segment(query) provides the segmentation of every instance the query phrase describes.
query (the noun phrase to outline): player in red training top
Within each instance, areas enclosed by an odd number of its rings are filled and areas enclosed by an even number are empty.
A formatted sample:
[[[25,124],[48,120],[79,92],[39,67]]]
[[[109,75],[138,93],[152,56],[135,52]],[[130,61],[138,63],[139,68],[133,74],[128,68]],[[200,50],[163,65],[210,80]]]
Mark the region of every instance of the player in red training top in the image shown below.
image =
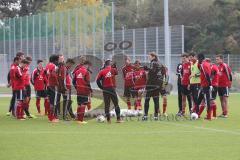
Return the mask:
[[[46,91],[46,89],[47,81],[46,76],[44,72],[43,64],[43,60],[38,60],[37,63],[37,68],[34,69],[32,73],[31,80],[32,83],[34,87],[36,95],[36,104],[37,110],[40,115],[42,115],[41,113],[40,104],[41,98],[45,98],[44,99],[45,115],[48,115],[48,113],[50,106]]]
[[[47,77],[48,84],[47,85],[47,91],[49,99],[50,105],[50,110],[48,112],[48,117],[49,121],[55,123],[59,122],[59,121],[56,114],[55,113],[56,102],[57,92],[58,81],[56,72],[57,68],[58,61],[59,57],[58,55],[51,55],[49,59],[49,63],[46,65],[45,69],[45,73]]]
[[[131,98],[134,98],[134,91],[133,93],[134,85],[134,75],[133,77],[134,71],[134,67],[131,63],[131,59],[128,57],[126,57],[125,62],[125,66],[123,66],[122,71],[124,82],[124,97],[126,98],[128,109],[131,109]]]
[[[24,71],[23,69],[24,75],[25,91],[25,98],[24,102],[26,107],[25,106],[24,111],[26,115],[27,116],[29,117],[27,118],[37,118],[34,115],[30,114],[29,107],[30,102],[31,98],[31,90],[30,81],[31,77],[30,72],[30,65],[32,61],[32,58],[28,56],[25,58],[28,62],[29,60],[29,64],[25,66]]]
[[[198,99],[198,103],[197,106],[200,107],[198,106],[202,103],[203,99],[207,105],[207,117],[204,119],[208,120],[211,120],[212,118],[212,107],[210,102],[211,100],[211,95],[210,95],[213,89],[211,79],[211,67],[210,63],[205,60],[205,58],[204,54],[198,54],[199,67],[200,71],[200,86],[201,86],[199,95]],[[204,106],[202,109],[202,106],[199,110],[198,114],[200,118],[200,116],[204,109]]]
[[[182,91],[182,115],[186,114],[185,113],[186,103],[186,99],[188,100],[189,110],[190,113],[192,109],[192,104],[190,88],[190,83],[191,67],[191,63],[190,63],[188,58],[188,54],[183,54],[182,57],[182,77],[181,81]]]
[[[105,112],[107,119],[108,123],[111,123],[110,112],[110,101],[112,101],[114,105],[116,114],[117,116],[117,123],[121,123],[122,121],[120,115],[120,108],[118,102],[118,98],[115,90],[115,86],[113,78],[115,76],[118,74],[117,69],[118,68],[112,68],[112,61],[110,60],[106,60],[104,65],[105,67],[99,73],[96,80],[98,87],[103,90],[103,97],[105,105]]]
[[[142,66],[141,68],[141,64],[139,60],[136,60],[134,64],[135,69],[134,72],[134,79],[135,83],[134,87],[134,91],[136,95],[135,98],[135,110],[142,110],[142,106],[141,103],[142,98],[146,85],[147,77],[146,72]]]
[[[223,60],[223,56],[221,55],[217,55],[216,57],[216,61],[218,65],[219,73],[219,79],[218,92],[220,99],[222,110],[222,115],[221,115],[218,117],[227,118],[228,116],[228,102],[229,92],[229,88],[231,88],[232,80],[232,72],[230,68]]]
[[[73,82],[75,89],[76,87],[77,93],[77,101],[78,105],[77,112],[77,119],[79,124],[85,124],[88,123],[84,121],[84,116],[86,107],[88,103],[89,98],[88,97],[92,91],[90,83],[90,74],[88,70],[89,65],[91,65],[91,63],[90,62],[86,60],[80,68],[74,73],[73,78]]]
[[[25,90],[24,71],[23,71],[26,66],[29,65],[29,61],[25,60],[27,59],[22,59],[19,65],[19,66],[16,67],[14,73],[14,77],[13,81],[14,85],[14,89],[16,93],[17,104],[16,109],[16,115],[17,119],[21,120],[25,120],[23,110],[27,107],[25,102],[24,104],[25,96]]]
[[[71,72],[70,70],[75,63],[74,60],[69,58],[70,59],[67,59],[66,63],[62,62],[61,61],[58,65],[57,73],[58,81],[58,87],[57,102],[58,108],[60,108],[60,104],[61,96],[62,94],[63,100],[63,110],[62,108],[63,114],[63,120],[70,120],[66,117],[68,113],[70,114],[71,118],[75,119],[75,116],[72,110],[71,90],[72,84]]]
[[[12,65],[11,63],[11,67],[8,75],[8,87],[10,87],[11,85],[12,89],[12,97],[11,99],[8,113],[5,115],[10,116],[12,112],[13,117],[14,115],[15,117],[15,108],[16,98],[16,94],[14,88],[14,74],[15,68],[19,65],[20,61],[20,58],[19,57],[15,57],[13,63]]]

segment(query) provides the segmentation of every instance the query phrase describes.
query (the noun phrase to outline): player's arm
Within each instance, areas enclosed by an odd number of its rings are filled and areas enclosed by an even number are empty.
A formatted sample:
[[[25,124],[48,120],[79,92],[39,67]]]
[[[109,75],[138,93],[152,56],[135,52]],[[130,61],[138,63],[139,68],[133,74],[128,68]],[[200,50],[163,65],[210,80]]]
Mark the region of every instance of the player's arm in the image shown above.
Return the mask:
[[[103,86],[102,81],[103,83],[103,76],[101,71],[97,77],[97,78],[96,82],[99,88],[103,90]]]
[[[89,87],[89,89],[92,93],[92,90],[90,82],[90,72],[87,72],[86,77],[85,75],[85,80],[87,84],[87,87]]]

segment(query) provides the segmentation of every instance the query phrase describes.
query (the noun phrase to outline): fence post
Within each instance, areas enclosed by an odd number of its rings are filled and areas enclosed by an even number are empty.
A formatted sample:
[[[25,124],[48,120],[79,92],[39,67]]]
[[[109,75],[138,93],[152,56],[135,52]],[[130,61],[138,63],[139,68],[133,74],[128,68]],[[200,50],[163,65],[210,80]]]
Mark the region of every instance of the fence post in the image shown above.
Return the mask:
[[[144,61],[147,62],[147,51],[146,38],[146,28],[144,28]]]
[[[33,26],[32,33],[33,33],[32,38],[32,48],[33,46],[32,51],[32,60],[35,61],[35,45],[34,40],[35,42],[34,36],[35,30],[34,26],[35,28],[35,22],[34,21],[35,17],[34,19],[35,15],[33,15],[32,24],[33,22],[32,28]]]
[[[68,53],[67,54],[68,58],[71,50],[71,44],[70,40],[71,36],[71,27],[70,29],[71,23],[71,12],[72,11],[68,10],[68,44],[67,51]],[[70,56],[72,56],[71,54]]]
[[[112,2],[112,16],[111,14],[112,18],[111,16],[112,20],[112,42],[115,43],[115,18],[114,15],[115,17],[114,11],[115,13],[115,7],[114,9],[115,5],[114,7],[114,2]],[[112,52],[113,56],[114,54],[114,49]]]
[[[75,36],[76,40],[75,43],[76,51],[76,55],[74,56],[78,56],[79,49],[78,51],[79,47],[78,49],[79,45],[78,47],[79,42],[78,33],[79,33],[78,30],[79,32],[78,23],[79,23],[78,18],[78,9],[75,9]]]
[[[53,27],[52,25],[53,29],[53,54],[55,54],[55,12],[52,13],[52,17],[53,21],[52,19],[53,23]]]
[[[104,33],[105,29],[105,25],[104,21],[105,21],[104,15],[103,15],[102,16],[102,56],[103,62],[105,60],[104,47],[105,41],[104,43],[105,39],[105,31]],[[102,4],[101,8],[103,12],[103,5]],[[102,15],[103,13],[102,11]]]
[[[45,27],[46,35],[46,57],[47,59],[49,55],[48,50],[48,14],[47,12],[45,16],[46,20],[46,29]]]
[[[27,44],[26,45],[27,49],[26,47],[27,53],[28,56],[29,52],[29,16],[27,16],[26,19],[26,29],[27,27],[26,31],[27,30],[26,34],[26,38]]]
[[[41,15],[40,13],[38,19],[39,17],[39,34],[38,38],[39,44],[39,53],[38,58],[41,59],[42,59],[42,48],[41,43],[42,45],[41,38],[42,40],[41,33]]]
[[[159,31],[158,33],[159,28],[157,26],[156,28],[156,53],[158,56],[159,52]]]
[[[135,33],[135,29],[133,29],[133,60],[136,61],[136,49],[135,42],[136,38],[135,35],[136,37]]]

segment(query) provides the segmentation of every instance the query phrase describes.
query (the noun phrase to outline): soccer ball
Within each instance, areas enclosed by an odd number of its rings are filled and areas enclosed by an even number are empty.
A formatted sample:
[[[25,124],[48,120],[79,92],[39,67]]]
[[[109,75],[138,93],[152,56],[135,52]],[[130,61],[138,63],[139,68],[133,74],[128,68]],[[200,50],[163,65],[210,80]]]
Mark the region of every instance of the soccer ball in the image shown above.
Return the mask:
[[[192,113],[191,116],[191,120],[197,120],[198,118],[198,114],[196,113]]]
[[[100,123],[104,123],[105,121],[105,117],[102,115],[98,115],[96,119],[96,121]]]

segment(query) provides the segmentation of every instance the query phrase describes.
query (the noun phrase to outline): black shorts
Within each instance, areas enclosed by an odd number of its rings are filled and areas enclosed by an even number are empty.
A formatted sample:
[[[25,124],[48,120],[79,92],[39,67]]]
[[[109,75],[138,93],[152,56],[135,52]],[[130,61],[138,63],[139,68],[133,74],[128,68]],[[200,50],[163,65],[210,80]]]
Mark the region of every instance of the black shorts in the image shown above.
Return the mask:
[[[39,91],[35,91],[36,93],[36,97],[39,98],[46,98],[47,96],[47,94],[45,90],[41,90]]]
[[[133,87],[125,87],[124,90],[124,97],[131,98],[129,97],[134,97],[135,93],[134,95],[134,91]]]
[[[25,90],[26,93],[26,97],[31,97],[31,87],[32,86],[29,85],[25,86],[25,88],[26,92]]]
[[[16,97],[16,99],[20,101],[21,99],[21,101],[25,99],[26,97],[26,91],[24,90],[16,90],[15,92],[14,90]]]
[[[211,100],[216,100],[218,91],[218,87],[215,87],[214,85],[211,95]]]
[[[48,87],[47,90],[47,94],[49,98],[50,104],[54,106],[58,103],[56,103],[57,97],[57,89],[56,91],[55,87]]]
[[[229,88],[227,87],[218,87],[218,95],[221,97],[228,97],[229,95]]]
[[[182,94],[185,95],[190,95],[191,93],[191,92],[188,88],[188,86],[184,85],[182,85],[181,90]]]
[[[89,97],[87,96],[82,95],[78,95],[77,97],[77,101],[78,105],[87,105],[89,101]]]
[[[146,88],[146,96],[147,98],[154,97],[159,97],[160,93],[161,90],[159,86],[155,85],[148,85]]]

